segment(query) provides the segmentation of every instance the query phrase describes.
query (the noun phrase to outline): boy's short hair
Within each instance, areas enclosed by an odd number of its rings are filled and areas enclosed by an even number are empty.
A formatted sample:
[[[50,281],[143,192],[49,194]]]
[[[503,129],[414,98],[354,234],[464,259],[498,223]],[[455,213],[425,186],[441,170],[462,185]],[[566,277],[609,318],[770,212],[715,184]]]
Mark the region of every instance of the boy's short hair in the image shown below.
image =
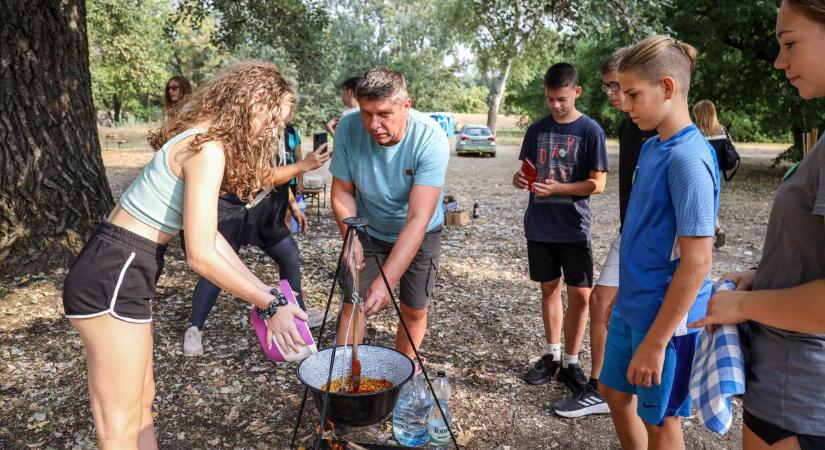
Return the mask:
[[[574,87],[578,85],[578,76],[575,67],[567,63],[558,63],[553,65],[549,68],[544,76],[543,82],[545,87],[549,89],[558,89],[569,86]]]
[[[341,90],[348,90],[354,92],[355,92],[357,85],[360,80],[361,77],[357,76],[352,77],[348,78],[341,84]]]
[[[627,52],[628,48],[627,47],[623,47],[617,49],[604,59],[600,67],[600,71],[601,75],[604,75],[615,72],[618,72],[620,63],[622,58]]]
[[[687,98],[692,73],[696,65],[697,55],[696,49],[690,45],[667,36],[661,35],[654,35],[647,38],[628,49],[621,59],[619,66],[619,72],[626,72],[633,71],[650,83],[657,84],[664,76],[672,76],[680,86],[683,96]]]

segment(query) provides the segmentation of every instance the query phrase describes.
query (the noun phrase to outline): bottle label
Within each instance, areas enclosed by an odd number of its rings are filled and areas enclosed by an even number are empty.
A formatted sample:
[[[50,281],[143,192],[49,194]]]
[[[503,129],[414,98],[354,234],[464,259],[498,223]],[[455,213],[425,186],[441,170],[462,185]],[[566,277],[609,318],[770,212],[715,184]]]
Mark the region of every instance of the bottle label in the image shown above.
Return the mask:
[[[449,441],[449,431],[446,425],[443,421],[440,420],[436,423],[430,423],[429,429],[430,441],[436,443],[445,443]]]

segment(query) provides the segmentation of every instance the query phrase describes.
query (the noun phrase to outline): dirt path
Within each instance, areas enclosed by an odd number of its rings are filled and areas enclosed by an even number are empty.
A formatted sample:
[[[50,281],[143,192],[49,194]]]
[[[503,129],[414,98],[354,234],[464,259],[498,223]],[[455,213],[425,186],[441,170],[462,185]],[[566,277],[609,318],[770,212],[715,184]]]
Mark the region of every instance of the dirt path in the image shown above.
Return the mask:
[[[479,200],[482,216],[466,227],[444,231],[442,263],[432,304],[429,333],[422,349],[434,369],[445,369],[453,383],[453,421],[467,449],[491,449],[506,445],[513,449],[606,449],[619,447],[608,416],[563,420],[548,411],[553,402],[568,395],[558,383],[529,387],[519,379],[530,363],[541,354],[543,338],[537,285],[528,280],[522,218],[527,196],[510,187],[510,177],[516,166],[516,147],[503,147],[496,158],[451,158],[446,193],[457,196],[466,208]],[[205,330],[206,357],[185,358],[181,349],[195,277],[186,266],[177,248],[169,252],[154,304],[155,330],[156,421],[161,448],[287,448],[302,390],[291,366],[276,366],[263,357],[248,323],[246,305],[223,294]],[[64,269],[0,284],[0,448],[94,448],[85,376],[85,362],[79,339],[62,315],[60,292]],[[714,254],[714,275],[753,266],[760,256],[768,209],[782,170],[770,168],[768,160],[746,154],[743,166],[733,183],[724,184],[720,220],[728,235],[728,245]],[[341,244],[327,204],[320,217],[311,214],[311,233],[300,241],[304,289],[309,305],[322,307]],[[593,258],[601,263],[618,221],[617,176],[610,176],[606,193],[594,198]],[[152,153],[136,151],[104,153],[109,179],[117,197]],[[741,419],[738,413],[731,433],[721,438],[702,429],[695,419],[684,422],[688,448],[740,448]],[[271,283],[278,272],[272,262],[256,249],[245,249],[241,254],[255,273]],[[388,312],[370,322],[379,330],[374,342],[390,346],[395,332],[395,317]],[[382,443],[392,435],[387,424],[356,430],[353,438]],[[317,415],[310,405],[300,436],[308,435]],[[581,357],[585,370],[589,371],[589,342],[585,342]],[[611,164],[616,165],[615,149],[611,151]]]

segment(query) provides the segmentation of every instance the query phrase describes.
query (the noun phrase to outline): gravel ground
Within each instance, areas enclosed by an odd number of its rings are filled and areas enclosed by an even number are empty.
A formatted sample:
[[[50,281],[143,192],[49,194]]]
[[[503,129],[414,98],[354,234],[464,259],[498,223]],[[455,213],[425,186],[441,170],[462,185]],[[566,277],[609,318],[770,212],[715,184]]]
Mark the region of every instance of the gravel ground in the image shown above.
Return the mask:
[[[541,353],[543,344],[538,285],[529,281],[522,218],[528,197],[510,186],[511,173],[518,167],[516,146],[501,146],[497,158],[451,158],[445,191],[471,210],[474,200],[481,204],[481,217],[465,227],[445,230],[441,265],[431,306],[429,332],[422,348],[432,370],[445,369],[453,385],[453,425],[466,449],[599,449],[618,448],[618,442],[607,415],[570,420],[557,417],[548,408],[567,393],[559,383],[530,387],[520,380],[523,373]],[[182,354],[181,344],[190,309],[189,299],[196,279],[175,247],[167,255],[166,271],[160,281],[154,307],[155,329],[156,424],[161,448],[287,448],[303,390],[294,373],[294,366],[278,366],[265,359],[251,331],[245,304],[222,294],[205,330],[206,356],[189,359]],[[78,336],[62,316],[60,293],[65,269],[32,275],[0,284],[0,448],[94,448],[94,436],[88,404],[84,356]],[[750,267],[759,260],[771,199],[783,170],[771,168],[766,148],[742,149],[745,163],[734,181],[723,186],[720,220],[728,235],[727,245],[714,253],[714,276]],[[312,213],[310,234],[300,239],[305,296],[310,306],[323,307],[341,243],[327,202],[319,217]],[[593,257],[600,264],[618,224],[618,177],[610,175],[606,192],[594,198]],[[109,179],[117,196],[151,155],[151,152],[104,151]],[[732,431],[722,438],[703,429],[694,418],[683,423],[688,448],[741,448],[739,405]],[[277,272],[272,262],[257,249],[243,249],[242,258],[265,280],[272,283]],[[372,342],[391,347],[395,331],[395,316],[388,311],[369,322],[378,332]],[[392,436],[389,422],[353,431],[348,437],[358,441],[386,443]],[[310,436],[318,416],[311,404],[306,411],[299,437]],[[580,360],[589,372],[589,344],[586,337]],[[616,167],[616,148],[610,148],[611,163]]]

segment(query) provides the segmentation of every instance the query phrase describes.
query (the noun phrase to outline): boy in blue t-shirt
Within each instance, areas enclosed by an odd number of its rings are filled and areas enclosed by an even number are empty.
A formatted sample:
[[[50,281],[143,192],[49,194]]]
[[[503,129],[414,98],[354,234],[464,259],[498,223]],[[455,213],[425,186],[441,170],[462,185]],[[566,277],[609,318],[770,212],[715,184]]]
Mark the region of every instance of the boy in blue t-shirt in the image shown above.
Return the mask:
[[[569,64],[559,63],[550,67],[544,78],[544,92],[550,114],[534,123],[527,129],[519,159],[528,159],[535,165],[537,177],[530,190],[529,202],[524,219],[530,278],[541,283],[543,320],[546,342],[546,352],[525,375],[525,381],[535,385],[545,384],[555,375],[575,393],[585,391],[587,380],[578,364],[578,353],[587,323],[589,294],[593,278],[593,263],[590,242],[590,195],[601,193],[605,187],[608,165],[604,132],[597,123],[576,109],[575,102],[581,93],[575,68]],[[519,189],[529,189],[529,181],[520,169],[513,177],[513,185]],[[568,295],[568,309],[564,316],[561,295],[562,272]],[[563,357],[561,353],[562,322],[564,322],[565,347]]]
[[[645,142],[639,160],[622,232],[620,251],[620,288],[610,318],[604,365],[601,373],[600,390],[610,406],[611,415],[623,448],[684,448],[680,416],[690,416],[689,378],[698,334],[685,324],[703,316],[709,296],[713,238],[719,198],[719,176],[714,152],[690,118],[686,96],[697,54],[693,47],[665,36],[651,36],[628,50],[619,65],[619,82],[625,97],[623,108],[642,130],[656,129],[659,135]]]

